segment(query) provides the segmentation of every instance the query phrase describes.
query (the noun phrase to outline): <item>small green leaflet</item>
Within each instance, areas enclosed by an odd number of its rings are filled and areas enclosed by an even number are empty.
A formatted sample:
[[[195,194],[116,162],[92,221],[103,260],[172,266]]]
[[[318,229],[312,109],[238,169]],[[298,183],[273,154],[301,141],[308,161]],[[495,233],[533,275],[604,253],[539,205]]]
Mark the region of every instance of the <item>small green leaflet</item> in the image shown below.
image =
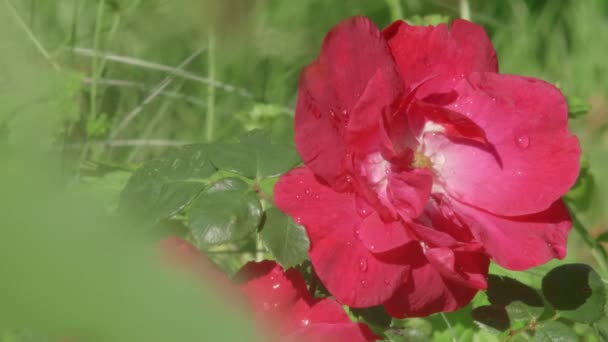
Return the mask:
[[[266,213],[266,221],[261,233],[262,240],[266,246],[272,253],[279,263],[286,269],[294,266],[302,262],[307,259],[307,254],[309,246],[309,241],[304,228],[298,225],[289,217],[276,208],[271,208]]]

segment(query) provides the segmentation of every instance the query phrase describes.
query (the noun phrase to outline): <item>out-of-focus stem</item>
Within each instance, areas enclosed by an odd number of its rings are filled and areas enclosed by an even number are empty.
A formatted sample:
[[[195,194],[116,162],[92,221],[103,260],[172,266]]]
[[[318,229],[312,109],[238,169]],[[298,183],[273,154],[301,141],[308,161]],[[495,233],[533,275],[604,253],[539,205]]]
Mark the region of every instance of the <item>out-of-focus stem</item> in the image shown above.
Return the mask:
[[[206,123],[205,138],[206,142],[211,142],[213,139],[215,115],[215,87],[210,84],[207,87],[207,104]],[[208,78],[213,82],[215,79],[215,40],[214,31],[211,27],[208,34]]]
[[[469,1],[467,0],[460,0],[460,17],[463,19],[471,21],[470,8]]]
[[[7,7],[19,25],[24,31],[28,37],[36,47],[38,50],[49,62],[56,71],[60,71],[60,67],[58,63],[54,61],[54,60],[42,44],[36,37],[35,35],[19,14],[17,10],[14,6],[9,0],[5,0],[6,7]]]
[[[392,21],[403,19],[403,11],[400,0],[385,0],[389,8],[390,13]]]
[[[585,243],[590,249],[592,255],[596,261],[600,269],[600,273],[602,274],[602,278],[608,277],[608,255],[606,251],[587,231],[582,223],[570,208],[570,213],[573,223],[573,227],[581,237]]]

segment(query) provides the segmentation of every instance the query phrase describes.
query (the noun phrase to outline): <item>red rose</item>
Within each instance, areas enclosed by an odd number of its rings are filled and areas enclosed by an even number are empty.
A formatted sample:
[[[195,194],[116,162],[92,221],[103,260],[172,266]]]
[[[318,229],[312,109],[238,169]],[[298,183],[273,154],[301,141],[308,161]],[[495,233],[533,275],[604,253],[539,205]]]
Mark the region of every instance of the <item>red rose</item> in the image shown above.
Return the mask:
[[[485,289],[489,257],[503,267],[519,270],[539,265],[555,257],[563,258],[571,220],[560,198],[573,184],[578,174],[580,150],[577,140],[567,129],[567,107],[564,97],[554,86],[539,80],[498,73],[496,54],[482,27],[463,20],[456,20],[448,31],[446,24],[418,28],[399,21],[380,32],[368,18],[356,17],[340,23],[328,33],[318,58],[301,72],[295,120],[295,143],[305,165],[283,176],[274,190],[277,205],[305,227],[311,241],[310,258],[320,279],[339,302],[356,307],[366,307],[381,304],[394,316],[423,316],[440,311],[452,311],[467,304],[479,289]]]
[[[241,290],[250,302],[257,318],[265,321],[282,341],[375,341],[377,338],[366,325],[353,323],[340,305],[336,301],[326,298],[313,298],[306,288],[305,280],[297,270],[291,269],[284,271],[275,261],[249,262],[237,273],[236,277],[239,281]]]
[[[208,281],[217,288],[221,288],[227,298],[239,305],[244,302],[234,300],[235,296],[248,302],[257,321],[265,326],[267,332],[277,340],[294,342],[311,341],[317,342],[350,341],[375,341],[377,338],[366,325],[353,323],[340,305],[332,299],[312,297],[301,274],[295,268],[284,271],[275,261],[251,262],[245,265],[236,275],[239,285],[235,285],[209,261],[207,257],[189,242],[177,237],[171,237],[161,241],[161,247],[172,266],[182,268]]]

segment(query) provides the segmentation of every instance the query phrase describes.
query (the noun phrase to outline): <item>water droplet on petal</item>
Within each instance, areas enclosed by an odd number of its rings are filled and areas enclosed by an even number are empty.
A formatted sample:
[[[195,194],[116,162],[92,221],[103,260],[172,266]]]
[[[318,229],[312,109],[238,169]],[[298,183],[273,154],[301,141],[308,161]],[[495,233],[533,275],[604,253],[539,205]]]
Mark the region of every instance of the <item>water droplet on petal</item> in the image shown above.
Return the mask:
[[[306,195],[309,195],[310,197],[311,193],[311,189],[309,188],[308,187],[305,191]]]
[[[529,137],[524,135],[516,138],[516,142],[519,147],[523,149],[529,148],[528,147],[530,142],[529,141]]]
[[[366,200],[360,197],[355,198],[355,203],[358,214],[363,218],[367,217],[371,214],[372,210],[370,206],[366,201]]]
[[[342,115],[346,117],[347,115],[348,117],[348,111],[345,109],[344,108],[341,112]]]
[[[301,320],[302,327],[303,326],[307,326],[309,324],[309,320],[308,319],[305,319]]]
[[[523,176],[524,172],[520,170],[516,171],[517,176]]]
[[[389,286],[390,285],[390,281],[386,278],[385,277],[384,281],[383,281],[386,286]]]
[[[302,220],[300,216],[296,216],[298,217],[295,217],[295,221],[297,224],[301,224]]]
[[[355,229],[353,233],[355,238],[358,240],[361,240],[360,234],[360,230],[359,229]]]
[[[301,199],[301,195],[298,194],[294,197],[298,200],[300,200]]]
[[[317,194],[313,197],[317,200],[320,200],[320,195]]]
[[[360,282],[363,287],[366,288],[368,287],[368,284],[366,280],[361,280],[361,282]]]
[[[367,260],[364,258],[360,260],[359,264],[359,268],[362,272],[366,272],[368,267]]]
[[[331,111],[330,109],[329,114],[332,119],[336,119],[336,114],[332,109]]]

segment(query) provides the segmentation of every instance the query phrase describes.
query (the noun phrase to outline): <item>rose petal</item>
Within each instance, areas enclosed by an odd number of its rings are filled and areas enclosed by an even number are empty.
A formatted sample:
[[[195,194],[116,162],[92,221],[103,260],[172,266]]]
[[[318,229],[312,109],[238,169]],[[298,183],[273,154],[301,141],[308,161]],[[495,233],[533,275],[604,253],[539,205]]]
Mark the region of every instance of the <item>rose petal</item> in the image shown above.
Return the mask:
[[[431,135],[425,138],[426,153],[442,155],[442,163],[435,166],[445,190],[451,196],[461,201],[499,215],[512,216],[529,214],[545,210],[574,184],[579,170],[580,148],[576,137],[570,134],[567,125],[567,106],[564,98],[557,88],[542,81],[515,76],[484,73],[475,73],[459,83],[456,89],[459,95],[458,99],[448,107],[467,116],[484,130],[487,138],[494,148],[494,152],[485,150],[475,145],[460,141],[448,140],[443,135]]]
[[[379,337],[374,335],[367,325],[362,324],[344,323],[339,324],[317,323],[315,324],[311,324],[297,331],[283,339],[280,340],[283,342],[325,342],[348,341],[358,342],[375,341],[379,339]]]
[[[425,128],[432,126],[436,126],[441,129],[440,132],[451,138],[470,140],[472,142],[476,142],[484,146],[488,145],[488,141],[482,128],[465,116],[457,112],[432,104],[421,101],[414,101],[408,109],[407,113],[408,117],[408,121],[414,133],[418,137],[425,133]]]
[[[383,31],[396,62],[400,73],[407,87],[411,90],[423,81],[428,80],[419,93],[421,99],[429,93],[424,89],[431,89],[435,92],[450,89],[442,86],[446,79],[463,77],[474,71],[498,72],[498,66],[495,51],[484,29],[480,26],[464,20],[456,19],[451,25],[449,31],[446,23],[435,26],[412,26],[402,21],[395,22]]]
[[[379,144],[378,134],[370,134],[379,128],[383,112],[392,110],[402,90],[402,82],[398,75],[386,42],[381,33],[368,18],[356,17],[345,20],[334,27],[327,35],[318,58],[301,72],[295,119],[295,138],[296,146],[305,164],[327,183],[334,184],[344,175],[343,163],[347,153],[345,143],[347,126],[350,132],[348,138],[353,147],[361,146],[366,149],[368,144]]]
[[[427,259],[443,277],[451,280],[461,285],[469,287],[483,290],[487,288],[487,269],[489,265],[489,259],[480,253],[460,252],[455,252],[449,248],[429,248],[425,255]]]
[[[383,253],[403,246],[412,241],[404,226],[400,221],[384,222],[375,211],[363,220],[359,233],[359,236],[362,242],[368,250],[374,253]]]
[[[311,297],[306,287],[305,279],[295,269],[291,269],[285,272],[275,261],[267,261],[258,262],[249,262],[235,275],[235,279],[239,282],[241,291],[248,298],[252,305],[256,315],[262,316],[266,315],[272,318],[279,318],[291,309],[300,299],[309,300]]]
[[[424,317],[434,313],[454,311],[468,304],[479,290],[470,284],[464,285],[462,281],[456,281],[444,276],[426,258],[420,245],[413,243],[408,247],[408,259],[413,268],[409,279],[396,291],[394,296],[384,304],[386,310],[392,316],[401,318],[406,317]],[[477,279],[486,278],[489,265],[489,259],[481,254],[476,253],[473,258],[468,259],[461,265],[463,272],[469,272],[473,274],[478,274]]]
[[[512,217],[503,217],[494,215],[460,203],[453,203],[454,208],[469,218],[471,228],[478,240],[482,242],[487,252],[497,264],[505,268],[513,270],[523,270],[540,265],[554,258],[563,259],[566,254],[567,237],[572,225],[568,210],[560,199],[548,209],[542,212],[526,216]]]
[[[410,171],[398,172],[390,172],[388,179],[388,194],[391,202],[395,210],[404,220],[409,221],[421,215],[424,209],[425,205],[429,198],[433,181],[432,173],[428,170],[424,169],[415,169]]]
[[[357,211],[354,193],[339,193],[317,181],[311,171],[306,168],[298,168],[281,177],[275,188],[275,200],[278,207],[293,217],[306,228],[311,244],[309,254],[316,272],[322,282],[340,303],[355,307],[366,307],[380,304],[389,298],[400,283],[403,276],[407,269],[407,260],[397,253],[385,256],[381,259],[369,251],[360,240],[357,234],[364,218]]]

